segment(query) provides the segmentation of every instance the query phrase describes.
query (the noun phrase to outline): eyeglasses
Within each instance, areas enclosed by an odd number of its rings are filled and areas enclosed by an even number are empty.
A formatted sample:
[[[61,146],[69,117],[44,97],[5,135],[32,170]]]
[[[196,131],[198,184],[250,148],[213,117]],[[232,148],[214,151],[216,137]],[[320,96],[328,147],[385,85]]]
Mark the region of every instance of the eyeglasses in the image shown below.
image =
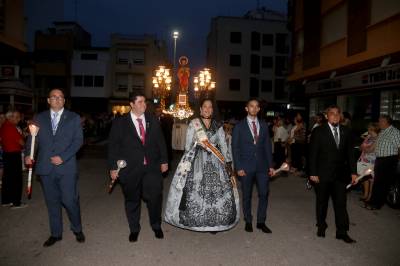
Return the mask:
[[[62,96],[52,96],[50,97],[49,98],[49,99],[54,101],[57,100],[61,100],[65,98]]]

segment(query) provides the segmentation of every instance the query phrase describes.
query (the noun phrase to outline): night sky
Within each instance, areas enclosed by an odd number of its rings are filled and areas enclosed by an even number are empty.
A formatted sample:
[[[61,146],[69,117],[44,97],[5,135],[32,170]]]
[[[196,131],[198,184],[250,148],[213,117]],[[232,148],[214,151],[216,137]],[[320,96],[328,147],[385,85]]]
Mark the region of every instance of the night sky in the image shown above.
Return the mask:
[[[45,29],[51,26],[52,21],[59,20],[74,21],[76,16],[79,24],[92,35],[92,46],[110,46],[110,33],[133,34],[155,34],[158,38],[166,40],[169,47],[168,52],[171,59],[173,55],[173,46],[172,31],[176,29],[181,33],[177,43],[177,57],[184,54],[189,57],[191,67],[197,69],[205,66],[206,38],[210,28],[211,17],[220,16],[242,16],[248,11],[257,7],[257,0],[219,0],[187,1],[132,0],[25,0],[26,16],[28,20],[27,27],[28,46],[33,50],[33,42],[34,30]],[[287,4],[286,0],[259,1],[260,6],[286,13]],[[77,2],[77,9],[74,8]]]

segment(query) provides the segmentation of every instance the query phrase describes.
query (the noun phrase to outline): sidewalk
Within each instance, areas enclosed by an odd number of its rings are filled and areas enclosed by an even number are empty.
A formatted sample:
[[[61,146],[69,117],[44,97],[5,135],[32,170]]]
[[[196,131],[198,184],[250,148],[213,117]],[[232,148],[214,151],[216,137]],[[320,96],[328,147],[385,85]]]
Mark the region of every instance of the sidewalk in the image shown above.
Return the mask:
[[[18,210],[11,210],[5,207],[0,208],[0,265],[71,265],[75,266],[82,265],[325,265],[400,265],[400,211],[391,209],[385,206],[381,211],[369,211],[360,207],[358,192],[350,192],[348,200],[348,209],[351,221],[349,234],[358,241],[355,245],[349,245],[335,239],[335,230],[332,205],[329,210],[327,235],[325,239],[317,238],[314,215],[314,192],[305,190],[305,179],[291,176],[278,178],[271,182],[271,189],[267,224],[274,233],[265,235],[256,229],[253,233],[245,233],[243,220],[234,229],[214,235],[207,233],[198,233],[176,228],[164,223],[165,240],[156,240],[149,225],[147,210],[144,204],[142,210],[142,230],[137,243],[128,242],[129,230],[124,211],[122,194],[118,185],[110,196],[107,192],[108,177],[106,166],[106,151],[104,146],[94,145],[86,148],[80,160],[80,189],[83,226],[87,241],[83,244],[77,243],[70,229],[65,215],[63,240],[48,248],[43,248],[42,244],[49,236],[47,212],[39,183],[34,181],[32,200],[28,201],[29,207]],[[167,177],[165,181],[165,198],[172,177]],[[255,190],[253,197],[255,203],[257,196]],[[254,211],[257,205],[253,204]]]

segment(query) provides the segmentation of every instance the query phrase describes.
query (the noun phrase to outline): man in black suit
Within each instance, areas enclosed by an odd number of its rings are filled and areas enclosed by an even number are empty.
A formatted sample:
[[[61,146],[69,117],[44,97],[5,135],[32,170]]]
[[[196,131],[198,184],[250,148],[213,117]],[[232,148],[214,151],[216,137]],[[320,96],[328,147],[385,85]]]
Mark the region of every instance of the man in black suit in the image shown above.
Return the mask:
[[[136,242],[140,231],[140,216],[141,198],[146,202],[149,213],[151,226],[155,234],[156,238],[162,239],[164,237],[161,227],[162,194],[163,184],[162,173],[168,171],[168,159],[166,146],[158,120],[153,116],[145,112],[146,110],[146,99],[143,93],[134,93],[130,99],[131,112],[114,120],[110,133],[109,140],[108,158],[111,178],[115,180],[118,178],[121,185],[125,200],[125,207],[130,229],[129,242]],[[128,165],[117,174],[117,160],[125,160]]]
[[[317,237],[325,237],[325,231],[327,227],[326,220],[329,197],[332,197],[335,214],[336,232],[336,238],[344,241],[347,243],[352,243],[357,242],[347,235],[349,228],[349,220],[346,205],[346,186],[349,182],[351,173],[352,184],[355,184],[356,174],[356,167],[353,152],[353,148],[350,130],[339,124],[341,115],[340,108],[336,106],[332,106],[327,109],[327,114],[328,122],[318,127],[312,132],[310,144],[310,158],[309,162],[310,168],[310,179],[315,183],[316,198],[317,228],[318,226]]]

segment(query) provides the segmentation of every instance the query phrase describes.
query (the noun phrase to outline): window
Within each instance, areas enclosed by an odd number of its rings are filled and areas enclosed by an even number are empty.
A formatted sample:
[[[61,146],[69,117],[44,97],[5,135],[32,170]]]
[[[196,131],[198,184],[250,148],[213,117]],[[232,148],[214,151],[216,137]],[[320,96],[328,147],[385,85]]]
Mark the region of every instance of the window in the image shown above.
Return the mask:
[[[229,89],[232,91],[240,91],[240,79],[230,79],[229,82]]]
[[[273,34],[263,34],[262,40],[262,44],[265,46],[273,46]]]
[[[347,33],[347,7],[345,3],[341,5],[322,17],[321,32],[321,45],[323,46],[331,43],[345,37]]]
[[[273,68],[273,57],[265,56],[263,56],[262,59],[262,68]]]
[[[260,33],[256,32],[252,32],[251,35],[251,49],[254,51],[259,51],[260,49],[260,45],[261,39],[260,41],[261,36]]]
[[[397,0],[384,0],[386,1],[378,0],[371,0],[371,5],[370,9],[371,15],[371,22],[370,20],[371,25],[375,24],[381,21],[397,14],[400,12],[400,8],[399,1]]]
[[[256,78],[252,77],[251,79],[250,77],[250,97],[259,97],[259,80]]]
[[[262,80],[261,83],[261,91],[264,92],[272,92],[272,80]]]
[[[83,83],[82,85],[83,81],[83,77],[80,75],[75,75],[74,78],[74,86],[77,87],[82,87]]]
[[[288,53],[289,51],[289,46],[288,35],[286,34],[276,34],[276,52],[279,53]]]
[[[241,55],[230,55],[230,66],[241,66]]]
[[[129,56],[129,51],[127,50],[119,50],[117,53],[117,64],[128,64]]]
[[[82,53],[81,56],[81,60],[96,60],[98,59],[98,55],[94,53]]]
[[[260,72],[260,56],[256,55],[251,55],[250,66],[250,73],[253,74],[259,74]]]
[[[275,59],[275,75],[280,76],[285,76],[287,73],[288,66],[287,57],[283,56],[276,56]]]
[[[132,88],[133,90],[144,91],[145,85],[145,80],[144,75],[133,75],[132,84]]]
[[[94,79],[94,87],[103,87],[104,85],[104,76],[95,76]]]
[[[275,79],[275,99],[285,99],[286,95],[285,89],[284,86],[284,79]]]
[[[144,65],[145,59],[145,54],[144,50],[140,49],[141,50],[137,49],[138,50],[132,50],[131,53],[132,57],[132,61],[134,65]]]
[[[230,42],[232,43],[236,43],[240,44],[242,41],[242,37],[241,32],[231,32],[230,35]]]
[[[116,78],[117,88],[118,91],[126,92],[128,89],[128,75],[120,74],[118,74]]]
[[[93,87],[93,76],[89,76],[85,75],[84,78],[84,87]]]

